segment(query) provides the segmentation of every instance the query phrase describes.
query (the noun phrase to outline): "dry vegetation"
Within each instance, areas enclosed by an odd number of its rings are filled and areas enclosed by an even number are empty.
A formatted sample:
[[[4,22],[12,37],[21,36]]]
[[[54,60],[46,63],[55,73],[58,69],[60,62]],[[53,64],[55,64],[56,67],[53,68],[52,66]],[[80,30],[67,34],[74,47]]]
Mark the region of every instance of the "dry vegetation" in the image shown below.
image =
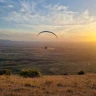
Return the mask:
[[[15,75],[7,76],[4,75],[0,76],[0,96],[96,96],[96,74],[89,74],[85,75],[76,75],[60,76],[44,76],[40,78],[25,78],[18,76]]]

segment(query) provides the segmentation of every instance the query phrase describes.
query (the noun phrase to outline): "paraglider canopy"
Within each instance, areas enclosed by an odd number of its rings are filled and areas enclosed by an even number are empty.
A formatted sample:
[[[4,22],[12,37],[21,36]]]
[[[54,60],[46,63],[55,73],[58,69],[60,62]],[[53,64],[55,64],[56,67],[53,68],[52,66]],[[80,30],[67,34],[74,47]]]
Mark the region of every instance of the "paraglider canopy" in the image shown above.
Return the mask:
[[[37,36],[43,33],[49,33],[53,34],[56,38],[58,38],[56,34],[50,31],[44,31],[40,32]]]

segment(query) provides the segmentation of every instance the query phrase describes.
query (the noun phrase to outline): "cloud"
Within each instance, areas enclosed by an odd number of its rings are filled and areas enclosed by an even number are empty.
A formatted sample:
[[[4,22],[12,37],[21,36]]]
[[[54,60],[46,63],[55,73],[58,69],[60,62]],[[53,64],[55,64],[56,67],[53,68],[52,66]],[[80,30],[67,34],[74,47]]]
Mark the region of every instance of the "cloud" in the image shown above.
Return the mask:
[[[79,12],[75,12],[68,10],[68,6],[60,5],[59,4],[52,6],[53,5],[44,6],[46,5],[41,6],[44,8],[41,10],[37,11],[36,9],[37,5],[36,7],[37,3],[35,2],[36,3],[32,2],[30,3],[28,2],[21,2],[21,8],[17,11],[13,11],[9,13],[8,17],[5,18],[6,21],[8,21],[20,24],[30,24],[28,25],[33,24],[41,24],[39,25],[43,24],[48,25],[48,24],[53,25],[63,25],[70,24],[68,25],[73,24],[81,24],[90,22],[95,20],[96,18],[95,16],[90,16],[89,12],[90,11],[86,10],[85,11],[81,13]],[[7,5],[11,8],[14,6],[11,5]],[[44,13],[41,11],[46,11],[45,14],[41,14]]]
[[[0,2],[4,2],[6,0],[0,0]]]
[[[14,8],[14,6],[10,4],[9,6],[8,4],[8,8]]]
[[[3,18],[4,21],[16,24],[16,26],[21,26],[25,28],[25,27],[28,28],[32,28],[32,30],[34,29],[35,31],[50,30],[58,32],[62,32],[63,31],[67,32],[74,29],[78,28],[82,26],[85,26],[96,21],[96,16],[91,16],[89,11],[87,10],[83,10],[83,12],[77,12],[70,10],[69,11],[69,6],[59,5],[61,4],[49,5],[45,5],[43,4],[39,5],[39,4],[36,0],[35,2],[31,1],[32,2],[24,1],[20,1],[20,8],[17,10],[11,10],[13,11],[9,12],[7,18],[6,16],[4,17]],[[13,5],[7,5],[11,8],[12,8],[15,6]],[[4,0],[0,0],[2,1]],[[42,8],[39,8],[40,7]]]

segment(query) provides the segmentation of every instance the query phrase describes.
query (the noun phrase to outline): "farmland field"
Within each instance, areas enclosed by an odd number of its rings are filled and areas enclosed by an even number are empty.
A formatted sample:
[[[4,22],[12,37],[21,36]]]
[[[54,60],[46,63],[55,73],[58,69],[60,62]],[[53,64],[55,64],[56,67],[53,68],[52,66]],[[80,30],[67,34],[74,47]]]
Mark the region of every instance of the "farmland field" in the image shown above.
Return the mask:
[[[0,46],[0,69],[9,69],[13,70],[14,73],[19,72],[19,70],[27,68],[32,68],[41,69],[39,70],[43,73],[41,74],[48,74],[52,75],[61,74],[76,74],[77,72],[82,70],[87,73],[87,72],[89,73],[93,72],[92,73],[96,72],[96,44],[94,43],[59,43],[58,46],[54,44],[48,45],[48,49],[44,49],[44,46],[48,44],[43,44],[40,46],[41,45],[35,46],[31,46],[27,45],[21,46],[23,45],[6,46]]]

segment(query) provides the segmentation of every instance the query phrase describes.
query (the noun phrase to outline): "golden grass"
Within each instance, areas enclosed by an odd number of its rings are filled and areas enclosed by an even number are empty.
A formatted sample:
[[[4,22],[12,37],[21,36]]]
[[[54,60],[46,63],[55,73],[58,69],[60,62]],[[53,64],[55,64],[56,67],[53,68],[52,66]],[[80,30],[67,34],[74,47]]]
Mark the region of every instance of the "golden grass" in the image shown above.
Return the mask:
[[[2,75],[4,76],[0,76],[0,96],[96,96],[96,74],[89,74],[85,75],[81,75],[83,76],[77,75],[60,76],[44,76],[41,78],[24,78],[16,75],[12,75],[8,77],[9,76]]]

